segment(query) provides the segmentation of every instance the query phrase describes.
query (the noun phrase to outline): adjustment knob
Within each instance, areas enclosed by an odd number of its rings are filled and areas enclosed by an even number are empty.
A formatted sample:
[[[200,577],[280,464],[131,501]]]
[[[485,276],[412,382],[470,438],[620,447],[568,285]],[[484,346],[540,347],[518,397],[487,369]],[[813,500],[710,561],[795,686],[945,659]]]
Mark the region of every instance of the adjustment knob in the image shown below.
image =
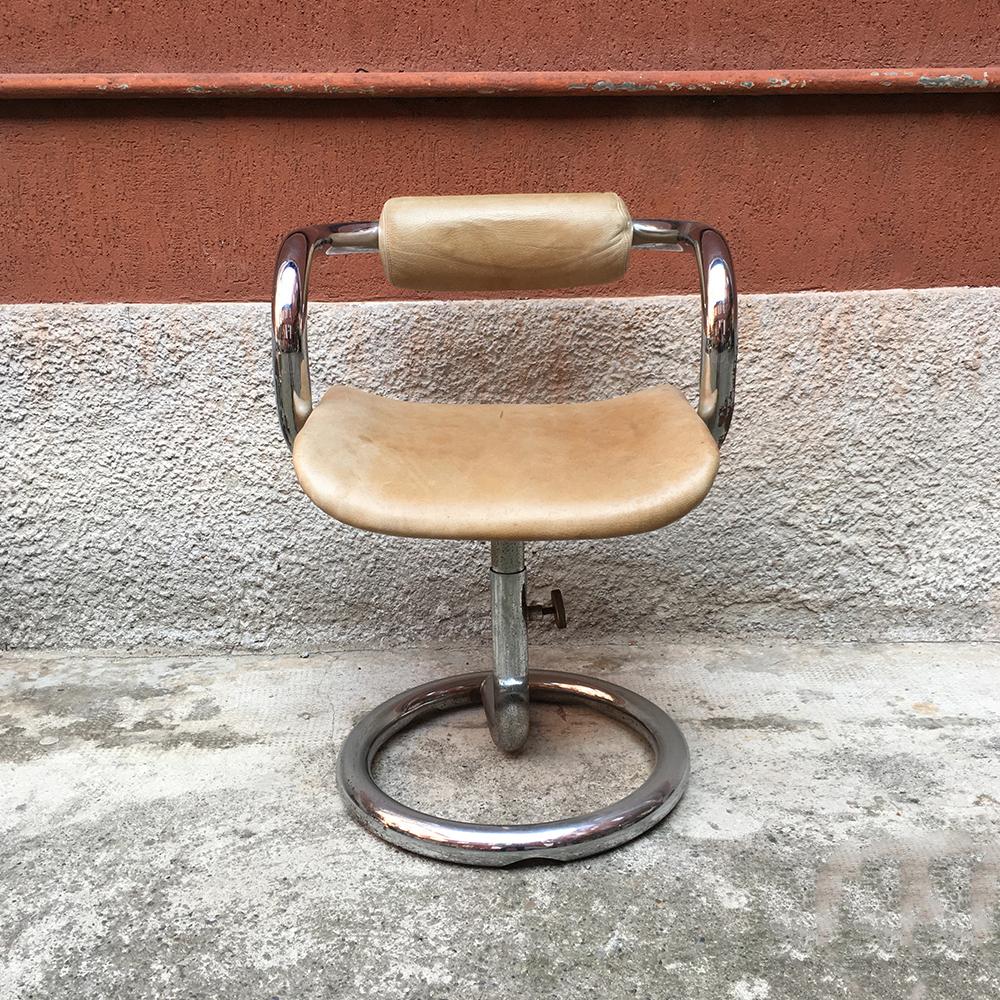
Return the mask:
[[[553,617],[557,629],[566,629],[567,618],[561,590],[553,589],[550,593],[551,605],[544,605],[539,603],[525,604],[524,608],[525,616],[528,621],[538,621],[547,616]]]

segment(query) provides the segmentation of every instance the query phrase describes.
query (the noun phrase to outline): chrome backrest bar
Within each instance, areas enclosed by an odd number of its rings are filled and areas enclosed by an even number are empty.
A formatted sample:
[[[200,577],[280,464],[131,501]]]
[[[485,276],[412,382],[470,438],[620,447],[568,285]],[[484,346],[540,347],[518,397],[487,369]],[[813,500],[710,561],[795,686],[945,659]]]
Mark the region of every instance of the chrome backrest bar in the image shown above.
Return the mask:
[[[682,252],[684,248],[680,241],[681,235],[678,227],[679,223],[666,220],[632,220],[632,249],[664,250]]]
[[[637,250],[685,251],[695,254],[700,279],[702,312],[702,341],[698,412],[720,446],[727,435],[734,409],[737,350],[737,296],[733,267],[727,243],[718,231],[701,223],[678,220],[634,220],[632,224],[632,247]],[[272,354],[277,408],[282,432],[289,447],[311,412],[312,404],[306,335],[309,274],[315,250],[322,250],[328,255],[378,252],[378,223],[369,221],[310,226],[289,234],[281,245],[276,265],[272,309]]]

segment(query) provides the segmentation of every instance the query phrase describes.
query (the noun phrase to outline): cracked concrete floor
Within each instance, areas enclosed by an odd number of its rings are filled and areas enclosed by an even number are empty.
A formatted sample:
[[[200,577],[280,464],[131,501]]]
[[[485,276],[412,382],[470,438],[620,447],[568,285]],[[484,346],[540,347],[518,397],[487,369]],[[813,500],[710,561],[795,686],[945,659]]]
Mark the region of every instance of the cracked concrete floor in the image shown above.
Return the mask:
[[[483,665],[482,651],[426,648],[287,656],[225,655],[5,654],[0,664],[0,998],[18,998],[532,998],[915,998],[994,998],[1000,991],[1000,647],[991,644],[542,646],[533,650],[533,665],[598,673],[637,690],[672,711],[689,736],[693,768],[690,790],[674,814],[650,835],[617,851],[568,866],[539,865],[489,871],[449,866],[401,853],[360,830],[346,817],[333,784],[337,750],[358,715],[407,685]],[[457,712],[400,736],[378,764],[381,781],[399,798],[458,817],[522,821],[565,814],[617,798],[649,765],[644,747],[624,728],[582,710],[537,706],[533,741],[519,761],[499,759],[476,712]]]

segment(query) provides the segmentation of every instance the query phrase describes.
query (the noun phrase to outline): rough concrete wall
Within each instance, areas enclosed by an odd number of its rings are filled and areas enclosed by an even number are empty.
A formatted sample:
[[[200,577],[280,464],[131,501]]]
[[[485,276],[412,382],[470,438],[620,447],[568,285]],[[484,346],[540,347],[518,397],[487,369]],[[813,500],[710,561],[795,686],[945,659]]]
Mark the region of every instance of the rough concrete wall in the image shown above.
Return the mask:
[[[485,636],[487,620],[486,548],[480,544],[388,539],[329,521],[298,491],[273,410],[266,307],[259,304],[13,306],[0,308],[0,328],[10,356],[0,375],[4,538],[0,636],[3,645],[307,649],[362,642]],[[529,561],[536,587],[562,586],[574,630],[583,635],[792,636],[823,639],[1000,638],[1000,502],[997,489],[1000,443],[990,424],[1000,390],[998,368],[988,363],[1000,336],[1000,288],[746,296],[743,300],[737,412],[718,482],[706,502],[685,520],[658,533],[614,541],[534,544]],[[691,388],[697,364],[698,302],[684,298],[315,305],[310,326],[315,385],[336,379],[416,399],[576,399],[631,390],[667,377]]]

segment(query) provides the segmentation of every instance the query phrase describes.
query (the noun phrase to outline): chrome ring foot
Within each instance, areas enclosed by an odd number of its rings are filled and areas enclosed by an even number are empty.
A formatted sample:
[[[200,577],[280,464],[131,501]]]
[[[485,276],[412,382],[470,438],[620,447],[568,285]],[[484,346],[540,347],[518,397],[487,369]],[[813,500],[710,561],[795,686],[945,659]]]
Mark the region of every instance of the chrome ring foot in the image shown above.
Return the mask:
[[[488,672],[468,673],[420,685],[391,698],[365,716],[348,735],[337,762],[338,788],[351,814],[368,830],[396,846],[431,858],[469,865],[499,867],[529,860],[571,861],[614,848],[646,832],[666,816],[682,797],[689,777],[689,751],[677,723],[651,702],[617,684],[576,674],[552,671],[533,671],[528,675],[531,700],[583,705],[631,727],[646,739],[656,756],[652,772],[639,788],[612,805],[587,814],[546,823],[491,825],[453,821],[426,814],[399,803],[379,788],[371,776],[371,763],[381,747],[399,731],[440,711],[479,704],[485,681],[493,676]]]

